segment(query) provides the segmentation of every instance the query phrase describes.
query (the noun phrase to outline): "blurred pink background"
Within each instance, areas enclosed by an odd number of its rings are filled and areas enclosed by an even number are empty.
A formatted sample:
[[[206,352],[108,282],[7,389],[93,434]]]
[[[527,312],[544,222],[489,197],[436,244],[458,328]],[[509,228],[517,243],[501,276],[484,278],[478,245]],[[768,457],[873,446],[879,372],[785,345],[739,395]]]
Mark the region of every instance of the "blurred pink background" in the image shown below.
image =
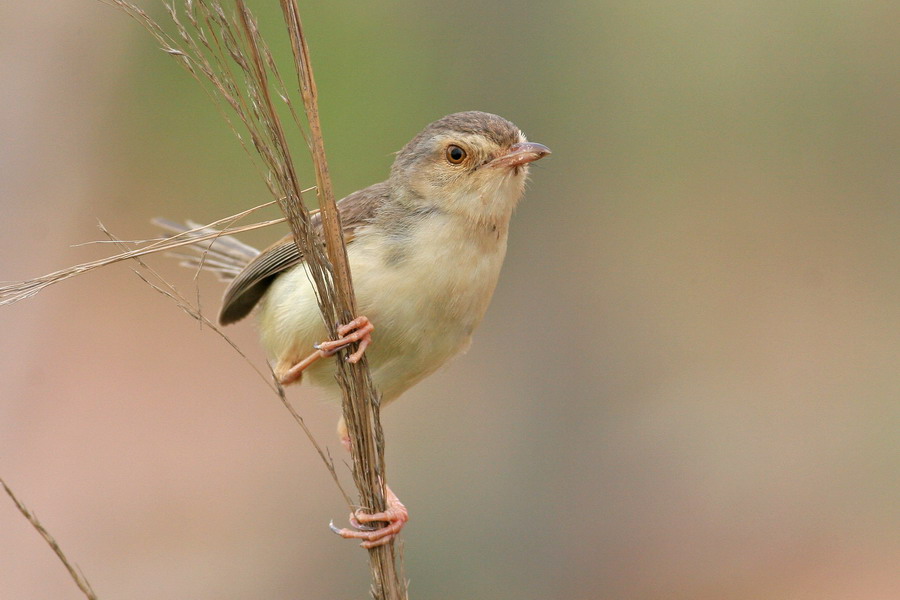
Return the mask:
[[[340,2],[302,8],[315,61],[332,172],[340,195],[385,178],[394,151],[431,120],[450,112],[475,108],[503,114],[555,153],[533,169],[532,182],[513,223],[508,260],[493,303],[470,351],[384,412],[391,483],[413,514],[403,537],[412,598],[880,599],[899,598],[898,397],[900,390],[900,212],[897,7],[895,3],[769,2],[594,4],[430,5],[402,1],[375,8]],[[103,598],[361,598],[369,586],[364,553],[326,528],[346,517],[340,495],[298,427],[242,359],[120,264],[52,287],[27,301],[0,309],[0,474],[43,522]],[[101,238],[97,219],[124,240],[152,237],[152,216],[210,221],[266,200],[265,188],[221,119],[192,81],[129,18],[95,1],[67,0],[54,3],[8,3],[0,7],[0,280],[20,280],[103,256],[113,248],[70,245]],[[5,497],[0,497],[0,590],[8,598],[79,598],[60,563]],[[344,455],[333,433],[339,410],[302,386],[289,396],[340,463]],[[160,256],[149,262],[190,297],[197,296],[192,274]],[[258,364],[264,363],[251,323],[227,331]],[[222,285],[205,276],[198,287],[208,315],[216,312]],[[260,19],[278,37],[276,10],[267,2]],[[261,246],[282,231],[246,236]]]

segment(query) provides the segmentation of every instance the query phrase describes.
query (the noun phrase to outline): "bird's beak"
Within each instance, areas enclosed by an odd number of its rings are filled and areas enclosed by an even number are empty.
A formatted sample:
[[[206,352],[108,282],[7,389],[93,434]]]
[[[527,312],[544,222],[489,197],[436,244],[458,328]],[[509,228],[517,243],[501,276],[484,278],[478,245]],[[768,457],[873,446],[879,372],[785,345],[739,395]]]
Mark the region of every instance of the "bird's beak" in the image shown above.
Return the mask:
[[[538,160],[551,153],[550,149],[542,144],[530,142],[513,144],[506,153],[490,161],[486,166],[494,168],[501,167],[517,167]]]

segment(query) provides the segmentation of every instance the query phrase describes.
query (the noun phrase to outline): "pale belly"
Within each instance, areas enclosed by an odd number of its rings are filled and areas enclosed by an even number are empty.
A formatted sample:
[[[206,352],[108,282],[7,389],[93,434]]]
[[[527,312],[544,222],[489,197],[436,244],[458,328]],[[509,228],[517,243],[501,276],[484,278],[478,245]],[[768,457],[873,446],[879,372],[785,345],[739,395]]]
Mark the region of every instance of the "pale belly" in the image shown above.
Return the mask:
[[[446,223],[435,222],[433,227],[423,226],[403,245],[407,252],[390,260],[391,246],[372,236],[359,236],[347,250],[360,314],[367,316],[375,326],[372,343],[366,352],[377,389],[382,393],[383,402],[389,402],[469,346],[473,332],[484,315],[496,285],[506,248],[506,237],[488,234],[476,240],[449,229]],[[311,287],[302,268],[296,268],[276,280],[260,304],[259,319],[263,343],[276,362],[276,370],[289,367],[312,351],[312,344],[325,338],[326,334]],[[304,378],[327,389],[335,390],[333,365],[325,359],[308,370]]]

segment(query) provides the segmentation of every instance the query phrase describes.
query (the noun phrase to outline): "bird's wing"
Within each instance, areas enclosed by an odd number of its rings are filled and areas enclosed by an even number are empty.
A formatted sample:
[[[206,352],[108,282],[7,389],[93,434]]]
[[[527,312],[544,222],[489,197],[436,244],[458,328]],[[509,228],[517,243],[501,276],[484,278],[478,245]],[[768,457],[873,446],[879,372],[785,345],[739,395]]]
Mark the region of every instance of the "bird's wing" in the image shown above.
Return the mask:
[[[247,316],[262,297],[276,277],[288,269],[302,263],[303,257],[293,239],[292,235],[288,235],[263,251],[247,265],[233,280],[225,291],[218,321],[223,325],[236,322]],[[340,214],[343,233],[347,244],[353,243],[357,229],[370,222],[378,207],[383,204],[388,195],[388,185],[384,182],[356,192],[342,199],[337,205]],[[321,214],[317,211],[311,214],[311,224],[315,231],[322,232]]]

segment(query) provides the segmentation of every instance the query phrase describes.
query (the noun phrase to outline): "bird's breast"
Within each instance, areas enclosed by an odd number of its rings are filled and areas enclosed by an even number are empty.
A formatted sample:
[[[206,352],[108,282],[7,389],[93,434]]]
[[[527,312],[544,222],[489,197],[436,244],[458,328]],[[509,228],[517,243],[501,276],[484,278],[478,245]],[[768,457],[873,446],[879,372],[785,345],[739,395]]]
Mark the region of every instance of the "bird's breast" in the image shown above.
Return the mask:
[[[467,347],[473,332],[484,316],[496,285],[506,249],[506,232],[489,226],[476,227],[451,215],[433,213],[400,235],[393,235],[377,230],[359,236],[348,251],[360,311],[372,320],[376,328],[370,357],[377,382],[381,383],[385,397],[389,399],[439,367],[450,358]]]

